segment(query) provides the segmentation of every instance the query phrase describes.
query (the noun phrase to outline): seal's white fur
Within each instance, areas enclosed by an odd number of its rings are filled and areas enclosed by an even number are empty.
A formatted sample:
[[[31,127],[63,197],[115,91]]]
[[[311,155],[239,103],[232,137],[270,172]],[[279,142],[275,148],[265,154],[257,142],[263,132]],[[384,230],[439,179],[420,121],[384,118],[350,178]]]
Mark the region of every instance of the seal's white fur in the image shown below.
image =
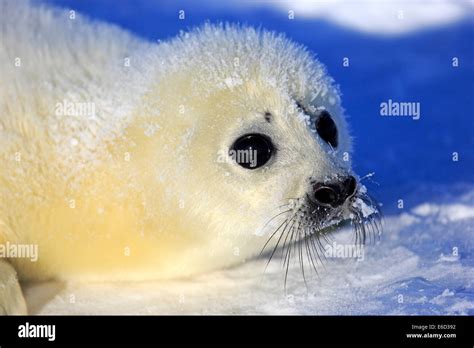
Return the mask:
[[[301,197],[309,190],[309,177],[322,180],[329,175],[339,173],[347,164],[340,159],[342,153],[349,150],[350,142],[337,90],[321,64],[304,49],[280,35],[250,28],[228,25],[205,25],[168,42],[157,44],[145,42],[113,26],[90,21],[79,14],[72,20],[69,12],[20,2],[3,1],[0,6],[0,72],[3,82],[0,86],[0,240],[16,243],[33,243],[39,246],[39,261],[34,263],[24,259],[10,260],[23,279],[72,278],[144,279],[187,275],[237,263],[258,253],[266,240],[261,229],[288,198]],[[245,170],[234,163],[219,160],[236,138],[251,131],[271,135],[278,152],[264,168]],[[295,107],[295,99],[308,108],[323,107],[330,111],[339,129],[340,145],[335,152],[315,134],[302,112]],[[93,103],[96,114],[74,115],[58,111],[58,104],[65,103]],[[267,110],[273,115],[270,123],[263,116]]]

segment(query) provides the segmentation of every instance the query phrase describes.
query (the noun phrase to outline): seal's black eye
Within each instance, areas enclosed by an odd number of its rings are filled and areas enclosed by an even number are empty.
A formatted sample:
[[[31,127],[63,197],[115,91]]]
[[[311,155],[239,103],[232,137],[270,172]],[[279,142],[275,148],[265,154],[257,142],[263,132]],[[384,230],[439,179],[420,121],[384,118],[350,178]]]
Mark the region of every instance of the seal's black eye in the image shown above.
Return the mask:
[[[262,134],[248,134],[242,136],[235,141],[229,151],[229,155],[241,166],[247,169],[255,169],[264,165],[271,157],[274,151],[274,147],[270,138]]]
[[[335,148],[338,146],[338,131],[335,123],[332,119],[330,114],[326,111],[321,111],[320,115],[316,121],[316,128],[317,132],[321,138]]]

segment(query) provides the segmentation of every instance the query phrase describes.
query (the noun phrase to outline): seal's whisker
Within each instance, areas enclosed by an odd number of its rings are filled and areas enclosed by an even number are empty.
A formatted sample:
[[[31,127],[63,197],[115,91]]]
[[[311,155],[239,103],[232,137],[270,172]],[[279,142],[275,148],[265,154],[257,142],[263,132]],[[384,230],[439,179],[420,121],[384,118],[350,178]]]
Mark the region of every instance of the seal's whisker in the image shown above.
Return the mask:
[[[353,242],[351,242],[355,245],[359,244],[358,243],[358,233],[359,233],[358,229],[358,225],[356,221],[354,221],[353,224],[354,231]]]
[[[302,274],[304,283],[305,283],[305,286],[308,287],[306,280],[304,269],[303,249],[302,241],[300,241],[298,242],[299,254],[299,261]],[[298,233],[299,235],[299,230]]]
[[[292,246],[294,248],[296,247],[295,242],[296,242],[295,237],[296,237],[295,233],[294,226],[292,226],[291,234],[289,242],[287,248],[287,253],[285,256],[286,265],[285,278],[284,283],[285,281],[285,289],[286,291],[286,286],[289,269],[290,263]]]
[[[379,206],[377,202],[371,195],[365,194],[360,198],[370,206],[376,210],[376,212],[370,216],[369,217],[377,226],[377,238],[379,238],[381,234],[382,230],[383,214],[381,210],[380,211]]]
[[[313,250],[312,252],[313,246],[310,244],[312,243],[311,241],[312,237],[308,237],[310,238],[305,238],[305,242],[307,251],[306,253],[312,267],[311,268],[316,274],[318,277],[319,275],[316,264],[317,261],[313,258]],[[321,259],[320,262],[321,264]]]
[[[368,180],[371,183],[375,184],[375,185],[379,186],[381,185],[377,182],[373,180],[373,176],[375,176],[375,172],[371,172],[367,174],[361,177],[360,176],[359,182],[361,182],[361,184],[364,180]]]
[[[292,218],[288,219],[288,216],[270,236],[267,240],[259,254],[261,256],[264,251],[265,248],[281,227],[286,222]],[[289,209],[285,211],[280,213],[273,217],[265,224],[261,230],[263,231],[270,222],[276,218],[286,213],[290,213],[291,211],[291,209]]]
[[[312,248],[312,250],[315,256],[316,256],[324,270],[325,270],[325,266],[324,261],[322,257],[324,257],[325,260],[326,256],[324,253],[321,253],[322,248],[320,239],[318,235],[317,234],[310,237],[310,244]]]
[[[316,270],[316,268],[310,252],[308,238],[304,238],[305,248],[306,252],[306,256],[309,263],[312,267],[310,269]]]
[[[301,232],[299,228],[300,223],[298,220],[298,224],[295,227],[295,239],[294,248],[296,249],[297,248],[298,261],[305,285],[307,288],[307,284],[304,269],[303,251],[302,246],[303,248],[303,242],[301,239]],[[296,254],[296,250],[295,249],[295,251]]]
[[[354,234],[353,234],[351,242],[352,244],[356,244],[356,222],[354,218],[351,218],[350,223],[351,226],[354,231]],[[351,210],[350,210],[353,215],[356,214]]]
[[[362,244],[362,230],[360,226],[361,222],[360,223],[361,219],[359,212],[357,211],[353,211],[353,213],[355,216],[356,217],[352,220],[354,228],[355,233],[354,234],[355,239],[354,241],[354,245],[358,245]]]
[[[284,281],[284,287],[286,292],[286,287],[288,274],[289,268],[289,261],[291,257],[291,251],[293,235],[290,237],[290,241],[288,244],[287,250],[288,250],[286,255],[285,257],[286,263],[286,267]]]
[[[380,230],[378,225],[379,215],[377,214],[371,217],[371,225],[373,226],[374,242],[374,243],[378,241],[380,238],[381,234],[381,230]]]
[[[285,238],[283,246],[283,252],[284,254],[285,246],[287,246],[288,250],[291,246],[292,242],[293,232],[294,232],[293,227],[296,221],[290,226],[290,228]],[[288,256],[288,253],[286,253],[285,257],[282,262],[283,266],[284,265],[286,261],[286,257]],[[289,236],[290,236],[290,240],[289,240],[288,244],[286,244],[287,240]],[[291,237],[290,235],[291,234]]]
[[[278,231],[279,230],[284,226],[284,228],[280,234],[280,236],[277,241],[276,245],[274,247],[265,267],[264,272],[265,272],[275,253],[275,252],[278,248],[279,243],[291,219],[286,219],[275,231],[272,235],[267,241],[264,246],[262,250],[263,253],[263,251],[270,240]]]
[[[383,233],[383,218],[379,215],[378,215],[375,220],[376,226],[377,226],[377,230],[378,238],[379,238],[379,240]]]
[[[318,255],[319,257],[320,252],[325,249],[324,248],[321,242],[320,235],[317,235],[315,239],[316,244],[314,245],[317,247]],[[324,258],[324,260],[326,260],[326,256],[325,253],[322,253],[322,255]],[[324,264],[321,258],[321,262],[324,266]],[[328,243],[331,243],[327,241],[325,241]]]
[[[366,232],[363,225],[363,221],[361,216],[359,214],[359,220],[357,225],[358,227],[359,234],[358,245],[364,245],[365,243],[366,236],[365,234]]]
[[[263,227],[262,226],[262,231],[267,227],[269,223],[278,217],[286,213],[292,212],[291,211],[291,209],[289,209],[276,215],[267,221]]]
[[[373,222],[373,218],[371,217],[368,218],[366,222],[367,226],[367,230],[369,231],[369,242],[370,244],[374,244],[375,242],[375,232]]]
[[[362,241],[362,245],[365,245],[366,243],[367,237],[367,233],[366,226],[364,222],[361,222],[360,227],[361,225],[362,233],[363,240]]]
[[[327,233],[320,233],[317,235],[324,239],[324,241],[328,244],[332,243],[331,242],[331,240],[327,238],[331,238],[330,237]]]

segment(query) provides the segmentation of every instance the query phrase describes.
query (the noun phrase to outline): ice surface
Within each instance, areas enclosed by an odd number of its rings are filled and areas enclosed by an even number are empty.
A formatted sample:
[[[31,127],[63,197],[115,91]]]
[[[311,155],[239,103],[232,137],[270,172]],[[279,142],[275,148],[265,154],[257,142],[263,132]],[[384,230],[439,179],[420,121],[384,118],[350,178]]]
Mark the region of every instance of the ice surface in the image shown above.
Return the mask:
[[[454,200],[445,198],[442,203],[423,203],[410,210],[385,217],[385,231],[379,243],[364,248],[365,255],[363,261],[336,258],[326,260],[324,268],[319,266],[319,278],[314,274],[306,273],[307,286],[303,280],[298,263],[291,265],[285,293],[284,272],[278,259],[272,262],[263,274],[267,259],[263,258],[250,261],[240,266],[184,280],[131,283],[45,283],[27,286],[25,294],[31,312],[38,314],[171,314],[187,313],[214,314],[222,313],[237,314],[396,314],[451,314],[474,315],[474,194],[474,187],[470,187],[465,193]],[[342,230],[334,239],[339,240],[350,234],[351,230]]]
[[[462,1],[450,0],[433,1],[429,6],[422,2],[415,1],[411,2],[394,0],[384,1],[382,7],[380,1],[374,0],[359,0],[355,1],[333,0],[316,1],[312,0],[285,0],[281,1],[260,1],[261,4],[273,6],[285,13],[292,9],[295,16],[300,16],[306,18],[329,20],[352,29],[378,35],[384,35],[404,34],[424,28],[449,24],[465,16],[468,9],[472,9],[472,3]],[[367,13],[372,14],[371,20],[367,20]]]

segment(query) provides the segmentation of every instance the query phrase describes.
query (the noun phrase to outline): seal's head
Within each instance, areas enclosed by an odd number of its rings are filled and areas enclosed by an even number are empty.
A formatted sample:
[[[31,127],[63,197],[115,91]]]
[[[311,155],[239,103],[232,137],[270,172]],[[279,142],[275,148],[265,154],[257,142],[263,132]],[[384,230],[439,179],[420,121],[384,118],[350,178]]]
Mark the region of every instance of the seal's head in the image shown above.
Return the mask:
[[[322,65],[302,47],[293,43],[281,35],[247,28],[207,25],[160,47],[161,52],[149,59],[152,72],[160,82],[151,86],[140,104],[133,142],[145,155],[136,172],[146,183],[146,205],[150,211],[148,215],[167,223],[159,225],[164,232],[175,235],[172,262],[188,272],[226,266],[258,254],[264,249],[318,237],[346,219],[353,222],[358,240],[362,242],[367,232],[364,221],[377,214],[377,209],[352,171],[350,160],[351,140],[343,113],[338,90]],[[151,126],[159,130],[143,136]]]

